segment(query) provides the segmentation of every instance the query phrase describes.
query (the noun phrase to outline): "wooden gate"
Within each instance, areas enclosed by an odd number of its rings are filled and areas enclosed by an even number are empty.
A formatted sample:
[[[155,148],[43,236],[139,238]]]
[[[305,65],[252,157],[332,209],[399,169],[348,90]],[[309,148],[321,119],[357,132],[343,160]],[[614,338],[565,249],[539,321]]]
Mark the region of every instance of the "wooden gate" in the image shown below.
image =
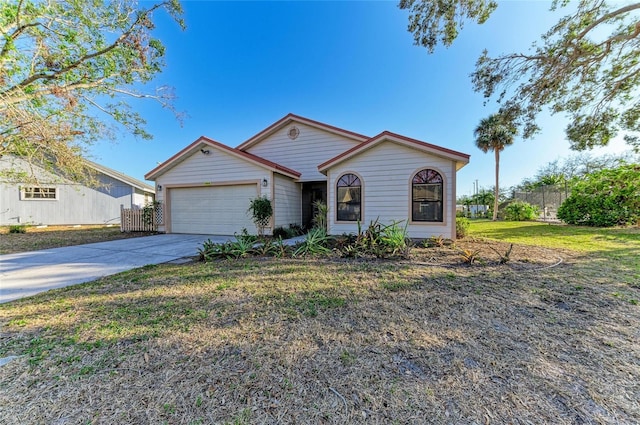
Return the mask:
[[[121,208],[121,220],[120,222],[121,232],[151,232],[156,231],[156,217],[155,210],[147,208],[143,209],[129,209]]]

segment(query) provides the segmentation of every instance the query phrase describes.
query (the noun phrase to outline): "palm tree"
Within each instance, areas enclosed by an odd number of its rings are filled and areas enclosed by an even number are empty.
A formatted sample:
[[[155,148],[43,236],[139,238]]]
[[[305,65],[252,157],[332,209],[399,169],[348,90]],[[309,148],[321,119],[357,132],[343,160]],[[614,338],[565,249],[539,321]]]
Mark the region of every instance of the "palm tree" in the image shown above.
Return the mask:
[[[493,214],[493,221],[497,220],[499,197],[499,168],[500,152],[507,146],[513,144],[515,136],[517,135],[517,129],[513,122],[503,115],[497,113],[481,120],[474,132],[476,146],[485,153],[489,151],[494,151],[495,157],[495,190]]]

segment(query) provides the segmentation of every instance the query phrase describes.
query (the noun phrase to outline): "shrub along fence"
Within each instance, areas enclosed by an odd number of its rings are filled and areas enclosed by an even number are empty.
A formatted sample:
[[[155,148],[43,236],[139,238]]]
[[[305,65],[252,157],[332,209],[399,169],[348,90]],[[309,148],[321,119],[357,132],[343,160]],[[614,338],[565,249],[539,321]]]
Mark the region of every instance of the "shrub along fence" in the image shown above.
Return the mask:
[[[534,190],[522,192],[520,191],[514,192],[514,198],[517,200],[523,201],[538,207],[540,212],[540,218],[546,220],[556,220],[558,208],[568,197],[568,189],[566,184],[561,184],[557,185],[544,185]]]

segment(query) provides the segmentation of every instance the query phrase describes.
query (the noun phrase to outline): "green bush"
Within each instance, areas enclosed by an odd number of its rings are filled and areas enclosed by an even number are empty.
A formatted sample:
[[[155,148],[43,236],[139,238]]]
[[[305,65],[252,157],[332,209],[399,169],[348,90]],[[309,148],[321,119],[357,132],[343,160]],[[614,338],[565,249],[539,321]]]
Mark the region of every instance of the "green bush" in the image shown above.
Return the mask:
[[[291,237],[299,236],[304,234],[305,232],[302,226],[298,224],[294,223],[290,223],[289,226],[288,231],[292,232],[291,233]]]
[[[370,222],[368,229],[364,230],[359,222],[357,235],[344,235],[339,239],[336,247],[342,257],[351,258],[365,257],[388,258],[398,257],[403,258],[409,258],[410,252],[412,245],[407,233],[407,224],[401,226],[401,222],[393,222],[388,225],[382,225],[378,219]]]
[[[469,232],[470,223],[468,218],[462,217],[456,217],[456,238],[461,239],[467,236]]]
[[[26,225],[11,225],[9,228],[9,233],[14,234],[21,234],[26,233]]]
[[[282,227],[283,226],[276,227],[273,231],[272,235],[274,239],[287,239],[295,237],[304,234],[304,232],[300,225],[294,224],[290,224],[288,228]]]
[[[260,237],[264,234],[264,228],[268,226],[271,218],[273,214],[273,210],[271,200],[265,197],[261,197],[250,200],[250,205],[248,210],[251,214],[253,221],[256,225],[258,229]]]
[[[308,232],[304,241],[298,245],[293,253],[294,257],[302,256],[327,254],[332,251],[327,247],[331,237],[327,235],[326,230],[319,227],[314,227]]]
[[[539,208],[526,202],[518,200],[515,200],[507,205],[504,210],[504,216],[505,220],[510,221],[523,221],[534,220],[539,217]]]
[[[326,203],[321,200],[318,200],[313,203],[313,207],[315,212],[313,219],[313,227],[321,228],[327,231],[327,223],[328,207]]]
[[[291,236],[289,236],[289,232],[283,227],[280,226],[273,229],[272,235],[274,239],[287,239]]]
[[[640,164],[628,164],[612,169],[606,169],[588,174],[579,181],[575,181],[570,195],[563,203],[558,210],[558,218],[569,224],[602,227],[633,224],[640,221]]]

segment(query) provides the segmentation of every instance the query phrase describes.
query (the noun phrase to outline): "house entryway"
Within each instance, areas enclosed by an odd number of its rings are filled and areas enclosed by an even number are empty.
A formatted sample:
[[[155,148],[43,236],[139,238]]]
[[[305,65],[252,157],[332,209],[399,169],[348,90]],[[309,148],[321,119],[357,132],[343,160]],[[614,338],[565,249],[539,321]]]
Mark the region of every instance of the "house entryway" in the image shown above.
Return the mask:
[[[327,181],[320,181],[318,182],[302,182],[302,223],[305,229],[310,229],[313,225],[313,218],[317,211],[317,210],[313,205],[315,201],[322,200],[326,205],[327,199]]]

